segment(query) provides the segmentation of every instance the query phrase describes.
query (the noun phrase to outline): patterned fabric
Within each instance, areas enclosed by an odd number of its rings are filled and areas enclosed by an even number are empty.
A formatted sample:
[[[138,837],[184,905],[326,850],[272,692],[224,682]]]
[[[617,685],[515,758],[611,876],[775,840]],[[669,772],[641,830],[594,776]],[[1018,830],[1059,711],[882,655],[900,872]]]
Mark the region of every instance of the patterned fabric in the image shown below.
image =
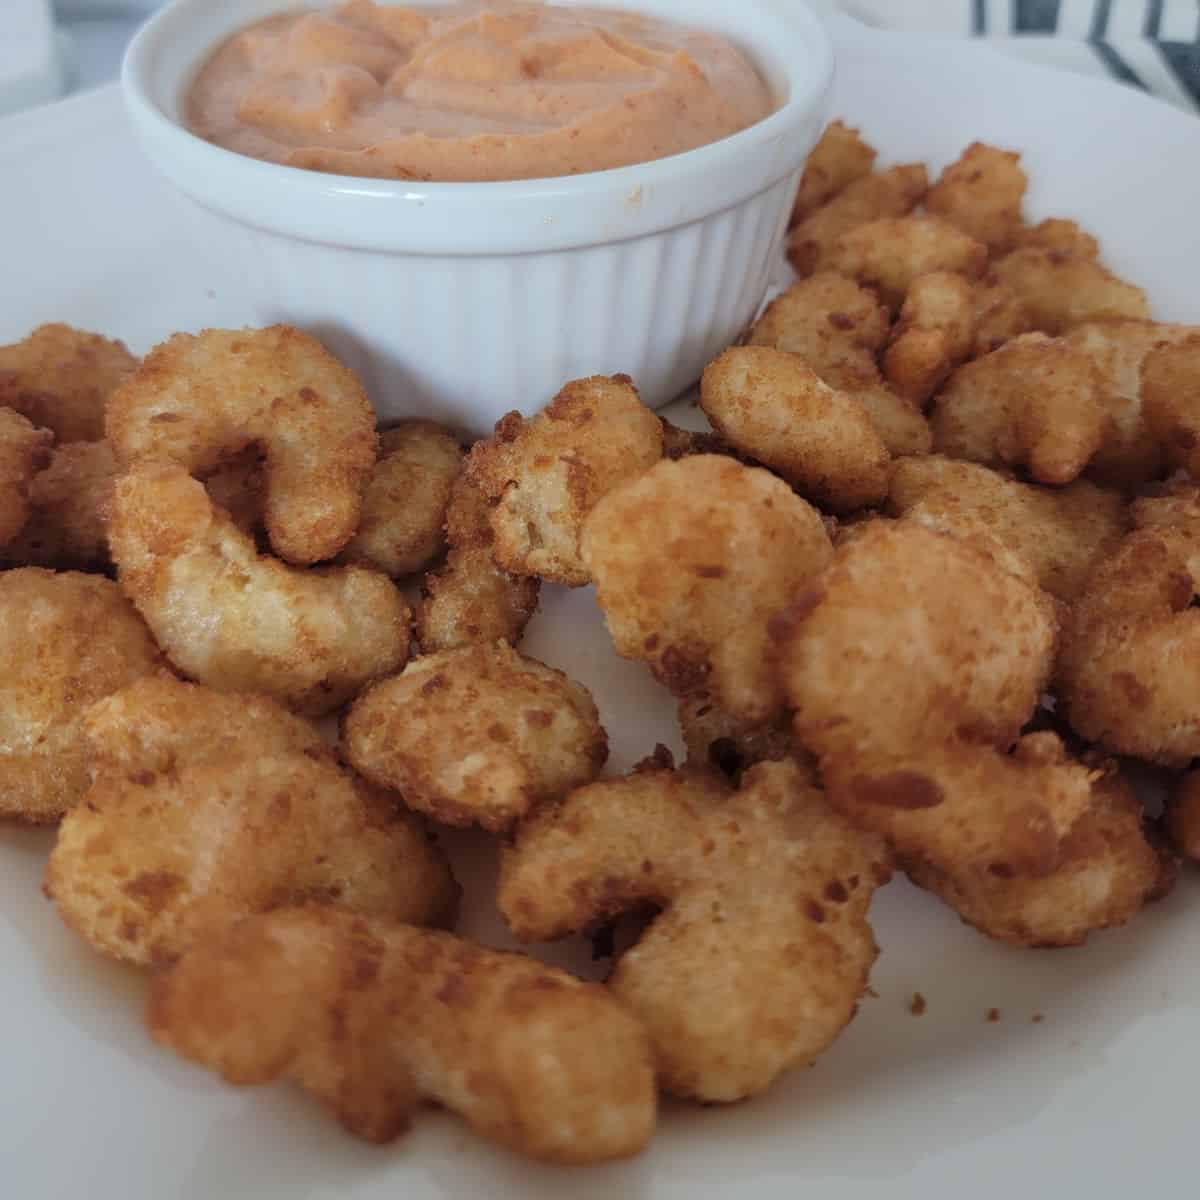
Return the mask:
[[[1200,0],[839,0],[838,7],[869,25],[899,31],[984,37],[1002,52],[1079,73],[1108,76],[1147,91],[1189,112],[1200,113]]]

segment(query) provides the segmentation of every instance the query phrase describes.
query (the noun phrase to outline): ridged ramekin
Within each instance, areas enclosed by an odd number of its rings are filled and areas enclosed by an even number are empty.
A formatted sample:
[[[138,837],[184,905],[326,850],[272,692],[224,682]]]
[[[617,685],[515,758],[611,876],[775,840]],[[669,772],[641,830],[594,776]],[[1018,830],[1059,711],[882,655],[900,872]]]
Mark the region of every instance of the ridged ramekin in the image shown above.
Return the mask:
[[[571,177],[500,183],[413,183],[344,177],[261,162],[212,145],[181,126],[181,101],[197,67],[222,39],[255,20],[300,6],[293,0],[175,0],[145,24],[126,53],[122,79],[129,114],[150,160],[204,212],[200,237],[233,240],[263,322],[286,321],[313,332],[362,375],[383,422],[424,414],[481,435],[508,410],[535,411],[567,380],[594,373],[629,373],[651,405],[666,403],[696,381],[705,363],[737,337],[762,302],[805,158],[820,133],[833,56],[823,25],[800,0],[611,0],[606,4],[710,28],[740,43],[766,78],[781,106],[769,118],[721,142],[655,162]]]

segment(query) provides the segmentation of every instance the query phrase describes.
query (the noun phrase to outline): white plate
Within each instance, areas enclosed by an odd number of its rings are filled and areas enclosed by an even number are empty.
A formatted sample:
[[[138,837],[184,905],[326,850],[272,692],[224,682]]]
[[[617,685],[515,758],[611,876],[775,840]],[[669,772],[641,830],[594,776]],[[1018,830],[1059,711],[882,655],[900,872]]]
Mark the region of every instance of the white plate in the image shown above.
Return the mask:
[[[483,1145],[452,1117],[422,1113],[410,1135],[383,1150],[356,1144],[300,1093],[286,1086],[238,1092],[152,1046],[140,1029],[141,980],[99,958],[67,932],[38,891],[49,835],[0,828],[0,1025],[5,1041],[0,1089],[0,1196],[20,1200],[66,1197],[103,1200],[489,1197],[712,1198],[740,1194],[762,1200],[808,1195],[824,1200],[916,1200],[964,1194],[975,1200],[1010,1200],[1016,1186],[1035,1196],[1108,1198],[1176,1180],[1187,1196],[1194,1173],[1194,1100],[1200,1055],[1200,900],[1194,878],[1125,930],[1095,937],[1086,949],[1054,953],[1011,951],[982,940],[932,899],[897,881],[877,899],[873,918],[883,952],[861,1014],[829,1054],[755,1101],[724,1110],[667,1105],[653,1149],[632,1163],[571,1173],[529,1165]],[[1159,317],[1200,322],[1199,123],[1127,89],[1031,67],[961,42],[874,34],[843,24],[835,111],[860,124],[890,159],[923,158],[937,169],[976,137],[1022,148],[1032,180],[1028,212],[1076,216],[1101,236],[1108,261],[1147,287]],[[129,136],[116,92],[108,90],[0,124],[0,343],[44,320],[65,320],[122,336],[139,352],[173,330],[255,321],[242,296],[238,265],[193,242],[170,193],[144,166]],[[525,646],[593,687],[611,732],[618,769],[675,735],[671,705],[639,668],[614,659],[589,594],[549,590]],[[491,847],[467,838],[486,888]],[[925,1016],[910,1016],[908,1002],[917,990],[928,999]],[[496,933],[482,909],[471,930]]]

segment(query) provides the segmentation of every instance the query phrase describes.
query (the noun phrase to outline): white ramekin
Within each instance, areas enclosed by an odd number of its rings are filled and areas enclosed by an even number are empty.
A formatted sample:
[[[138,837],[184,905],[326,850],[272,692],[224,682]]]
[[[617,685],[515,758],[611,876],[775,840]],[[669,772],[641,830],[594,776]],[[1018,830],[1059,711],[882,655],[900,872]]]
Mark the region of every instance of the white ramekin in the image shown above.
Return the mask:
[[[175,0],[145,24],[126,53],[122,79],[128,110],[150,160],[204,212],[200,237],[231,239],[262,321],[285,321],[313,331],[363,377],[383,422],[424,414],[480,435],[508,410],[535,411],[568,379],[599,373],[632,375],[649,404],[664,404],[696,381],[705,363],[736,338],[761,305],[804,161],[820,132],[833,57],[823,25],[801,0],[610,0],[605,3],[706,27],[735,39],[759,66],[781,104],[771,117],[729,139],[657,162],[565,178],[497,183],[415,183],[345,177],[267,164],[214,146],[183,129],[180,102],[197,67],[220,40],[256,19],[304,5],[292,0]]]

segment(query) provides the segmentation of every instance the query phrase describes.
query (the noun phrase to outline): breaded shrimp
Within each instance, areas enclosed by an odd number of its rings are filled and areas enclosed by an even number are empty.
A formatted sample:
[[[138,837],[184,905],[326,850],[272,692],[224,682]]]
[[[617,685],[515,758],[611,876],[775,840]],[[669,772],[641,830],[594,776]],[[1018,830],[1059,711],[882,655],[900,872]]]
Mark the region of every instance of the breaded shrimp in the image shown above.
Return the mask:
[[[1020,154],[979,142],[972,142],[956,161],[948,165],[926,195],[925,204],[929,212],[952,223],[994,252],[1008,248],[1014,240],[1020,227],[1022,202],[1028,183],[1027,177],[1020,165]]]
[[[775,676],[767,621],[828,563],[833,551],[819,514],[774,475],[721,456],[698,455],[675,462],[665,461],[607,496],[594,510],[583,531],[583,557],[596,583],[598,599],[619,655],[646,662],[658,679],[680,697],[708,690],[737,720],[766,721],[779,711],[784,697]]]
[[[316,898],[351,910],[419,923],[444,921],[452,916],[459,896],[445,859],[413,818],[398,810],[396,799],[344,771],[316,728],[265,697],[220,693],[162,676],[141,681],[92,707],[83,723],[92,753],[93,781],[84,801],[63,823],[47,869],[46,890],[65,921],[99,951],[138,965],[160,965],[174,960],[197,942],[218,935],[237,918],[285,904]]]
[[[389,1142],[404,1132],[421,1101],[432,1101],[462,1116],[480,1135],[524,1155],[553,1162],[582,1164],[629,1156],[644,1148],[656,1126],[656,1092],[650,1043],[640,1024],[606,989],[519,955],[494,952],[462,939],[385,919],[312,906],[281,909],[240,922],[223,934],[198,945],[155,983],[146,1021],[153,1038],[238,1085],[253,1085],[288,1077],[325,1103],[350,1133],[375,1143]]]
[[[889,383],[901,396],[915,404],[923,406],[955,367],[969,356],[975,333],[975,292],[970,282],[960,274],[939,271],[920,276],[909,287],[881,363],[883,372]]]
[[[460,471],[464,453],[456,438],[434,422],[411,419],[381,434],[380,457],[364,493],[362,514],[356,533],[340,556],[340,561],[374,566],[395,579],[424,570],[445,545],[444,525],[452,486]]]
[[[799,356],[761,346],[744,346],[729,349],[706,367],[701,383],[701,406],[719,434],[737,448],[772,470],[814,502],[840,514],[877,504],[886,495],[890,455],[872,424],[865,408],[855,397],[826,386]]]
[[[1186,470],[1194,480],[1200,481],[1200,329],[1184,340],[1160,346],[1149,353],[1143,362],[1141,385],[1145,420],[1150,433],[1161,445],[1169,466]]]
[[[180,467],[147,465],[120,478],[116,488],[108,537],[122,587],[137,606],[169,658],[182,672],[220,691],[261,691],[313,716],[336,709],[374,679],[396,670],[408,657],[410,612],[397,588],[378,572],[350,566],[303,571],[258,553],[250,537],[238,530],[228,515],[214,505],[202,485]]]
[[[980,357],[998,349],[1007,342],[1023,334],[1036,331],[1032,312],[1013,290],[990,274],[974,284],[974,334],[970,357]]]
[[[467,477],[492,503],[493,553],[498,563],[511,572],[543,578],[574,587],[590,582],[579,553],[579,537],[588,514],[607,492],[651,467],[662,458],[662,423],[642,402],[631,380],[624,376],[597,377],[569,382],[546,408],[528,420],[514,412],[500,420],[493,439],[475,444],[468,459]]]
[[[946,456],[984,463],[1026,466],[1036,482],[1063,485],[1078,477],[1108,436],[1113,422],[1100,396],[1100,381],[1090,360],[1066,341],[1035,333],[1020,336],[956,371],[936,398],[932,421],[935,449]]]
[[[710,775],[647,765],[626,778],[595,783],[524,823],[502,858],[498,905],[517,937],[524,941],[556,938],[644,905],[663,909],[634,947],[620,957],[608,986],[649,1029],[663,1087],[672,1094],[712,1102],[733,1102],[763,1091],[784,1071],[811,1062],[831,1044],[851,1019],[877,953],[867,913],[872,893],[890,877],[890,860],[881,840],[859,834],[831,809],[795,762],[763,762],[747,771],[736,794]]]
[[[208,330],[197,336],[179,333],[151,351],[137,372],[113,394],[107,410],[106,431],[122,467],[149,462],[174,464],[199,477],[211,473],[224,459],[255,444],[265,454],[264,519],[274,552],[289,562],[303,566],[333,557],[349,542],[359,523],[363,492],[375,464],[378,441],[373,410],[358,379],[314,339],[290,326],[279,325],[259,330]]]
[[[595,777],[608,756],[607,739],[589,692],[560,672],[521,655],[503,642],[490,645],[473,645],[419,657],[398,676],[381,682],[360,696],[344,719],[343,746],[347,759],[368,779],[399,792],[409,807],[450,825],[478,825],[501,833],[538,804],[556,798]]]
[[[1060,218],[1048,218],[1035,225],[1019,227],[1013,238],[1013,248],[1028,248],[1033,247],[1066,254],[1075,258],[1099,259],[1099,244],[1096,238],[1087,232],[1074,221]]]
[[[116,584],[102,577],[24,568],[0,572],[0,789],[0,815],[35,823],[54,822],[81,800],[88,785],[88,758],[81,725],[89,704],[160,668],[162,659],[148,629]]]
[[[60,443],[101,440],[104,436],[105,404],[112,393],[137,367],[138,361],[121,343],[62,324],[41,325],[20,342],[0,348],[0,407],[11,407],[37,425],[51,430]]]
[[[836,120],[827,125],[806,161],[790,223],[795,224],[832,199],[851,183],[871,172],[878,151],[862,140],[857,129],[849,127],[840,120]]]
[[[0,548],[12,541],[26,524],[31,512],[31,493],[36,475],[50,460],[53,435],[49,430],[36,428],[26,418],[7,408],[0,408]]]

